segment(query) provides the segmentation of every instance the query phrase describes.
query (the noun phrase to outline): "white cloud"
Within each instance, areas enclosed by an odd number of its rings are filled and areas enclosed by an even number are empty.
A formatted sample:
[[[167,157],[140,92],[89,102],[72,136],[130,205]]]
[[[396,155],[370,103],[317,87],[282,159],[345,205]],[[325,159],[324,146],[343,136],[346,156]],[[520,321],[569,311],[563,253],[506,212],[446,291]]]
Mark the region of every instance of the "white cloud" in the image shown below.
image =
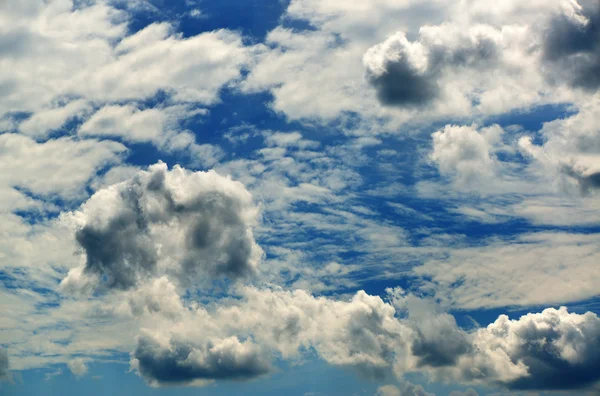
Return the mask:
[[[150,167],[148,171],[141,171],[128,181],[99,190],[71,217],[79,227],[74,237],[85,252],[85,264],[70,271],[61,284],[64,290],[104,287],[120,289],[130,289],[148,277],[158,274],[168,274],[176,278],[184,285],[189,285],[211,276],[227,276],[233,279],[255,273],[263,253],[254,240],[251,227],[256,223],[258,211],[243,185],[212,172],[190,172],[176,165],[170,172],[163,162]]]
[[[395,386],[391,385],[386,385],[378,388],[376,395],[377,396],[402,396],[399,389]]]
[[[549,179],[561,188],[567,188],[575,183],[584,193],[590,193],[600,187],[598,176],[600,168],[600,129],[595,121],[600,113],[600,96],[596,95],[593,99],[580,107],[575,115],[545,123],[541,131],[545,139],[542,145],[533,144],[530,137],[523,137],[519,142],[520,148],[535,160],[540,167],[538,171],[541,178]]]
[[[79,141],[66,137],[47,141],[43,143],[37,143],[29,137],[17,134],[2,134],[0,138],[0,188],[18,187],[34,194],[57,196],[68,200],[78,198],[83,194],[86,183],[96,174],[97,170],[121,162],[121,155],[127,150],[122,144],[114,142],[91,140]]]
[[[91,110],[89,104],[82,100],[75,100],[62,107],[57,107],[39,111],[19,125],[19,131],[34,138],[43,138],[53,131],[63,126],[65,122],[72,118],[83,116]]]
[[[596,263],[600,257],[597,234],[572,234],[564,232],[523,234],[505,241],[490,241],[483,246],[451,249],[446,257],[429,261],[413,270],[418,274],[431,277],[436,284],[438,296],[446,299],[454,306],[464,309],[474,309],[483,307],[524,306],[580,301],[597,295],[596,285],[600,280],[600,275]]]
[[[180,124],[183,120],[188,119],[199,114],[206,114],[206,109],[194,109],[189,106],[177,105],[161,108],[157,107],[141,110],[133,105],[108,105],[93,114],[78,130],[79,137],[115,137],[131,143],[150,142],[163,151],[181,154],[184,157],[189,157],[188,161],[192,166],[205,165],[214,165],[222,156],[222,150],[217,146],[209,144],[197,144],[195,136],[191,131],[183,130]]]
[[[485,130],[478,132],[474,127],[447,125],[444,129],[436,132],[432,135],[433,141],[433,150],[430,157],[437,165],[442,175],[453,177],[456,184],[460,187],[467,187],[474,184],[478,187],[494,176],[496,164],[489,142],[485,139]]]
[[[75,358],[68,362],[69,371],[70,370],[75,376],[80,377],[82,377],[86,375],[88,371],[88,368],[84,359],[80,358]]]
[[[36,4],[35,10],[13,9],[16,15],[3,14],[2,23],[4,28],[17,33],[29,44],[13,48],[12,52],[2,60],[4,86],[11,87],[0,101],[0,111],[37,111],[57,98],[68,96],[82,97],[92,101],[118,101],[144,99],[152,96],[160,90],[172,93],[175,101],[194,102],[209,104],[218,101],[218,90],[225,84],[240,77],[240,68],[249,60],[250,52],[243,44],[239,34],[224,30],[209,32],[186,38],[174,32],[173,27],[166,23],[155,23],[132,35],[127,35],[126,23],[129,16],[126,11],[118,10],[105,2],[74,7],[72,0],[56,1]]]
[[[245,91],[270,90],[274,96],[273,107],[292,119],[311,119],[327,121],[341,117],[347,112],[355,112],[370,121],[372,131],[382,127],[376,120],[392,121],[382,128],[393,130],[400,124],[408,122],[428,123],[433,120],[462,117],[482,117],[549,103],[576,102],[584,103],[589,96],[548,72],[543,49],[547,30],[551,30],[553,20],[564,15],[583,20],[582,10],[574,1],[548,2],[535,1],[524,5],[516,1],[503,2],[501,6],[487,7],[485,0],[451,3],[440,1],[358,1],[351,4],[326,1],[299,0],[290,2],[286,17],[308,21],[316,30],[299,31],[278,27],[267,35],[267,44],[271,49],[261,54],[242,87]],[[376,86],[378,95],[384,105],[394,105],[400,108],[380,107],[369,82]],[[360,62],[363,56],[367,69],[365,82]],[[548,79],[555,79],[557,84],[549,84]],[[418,112],[413,105],[421,105]]]

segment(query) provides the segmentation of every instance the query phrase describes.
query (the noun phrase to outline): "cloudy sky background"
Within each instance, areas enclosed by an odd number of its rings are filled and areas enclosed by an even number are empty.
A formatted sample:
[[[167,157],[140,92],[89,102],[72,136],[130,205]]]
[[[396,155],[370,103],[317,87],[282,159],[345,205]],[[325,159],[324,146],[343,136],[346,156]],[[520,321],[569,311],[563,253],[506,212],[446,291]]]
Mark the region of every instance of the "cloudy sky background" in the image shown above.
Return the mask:
[[[4,395],[133,395],[229,395],[246,394],[423,396],[450,395],[598,394],[600,387],[600,126],[600,5],[597,0],[353,0],[129,0],[10,0],[0,2],[0,391]]]

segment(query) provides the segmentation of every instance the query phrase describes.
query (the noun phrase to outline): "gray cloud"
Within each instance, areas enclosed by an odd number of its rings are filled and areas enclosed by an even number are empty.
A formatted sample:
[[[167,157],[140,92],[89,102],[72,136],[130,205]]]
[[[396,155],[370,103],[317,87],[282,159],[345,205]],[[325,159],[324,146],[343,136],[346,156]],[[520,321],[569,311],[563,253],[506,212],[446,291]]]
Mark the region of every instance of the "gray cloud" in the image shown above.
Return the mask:
[[[408,308],[408,317],[399,319],[393,306],[379,298],[359,291],[350,301],[337,301],[323,297],[315,297],[305,292],[246,288],[239,303],[232,306],[222,306],[211,312],[199,307],[190,309],[181,305],[169,304],[181,314],[171,316],[172,323],[157,322],[155,330],[143,330],[132,357],[131,366],[150,382],[158,384],[191,383],[198,380],[250,378],[267,372],[272,357],[295,358],[308,349],[330,364],[352,368],[365,377],[381,379],[393,371],[400,380],[406,373],[419,371],[427,373],[435,380],[500,387],[513,390],[561,390],[584,389],[600,381],[600,319],[594,313],[578,314],[570,313],[565,309],[547,309],[540,313],[531,313],[513,321],[503,314],[489,326],[471,331],[460,329],[451,315],[439,311],[431,301],[395,293],[391,295],[394,305],[401,309]]]
[[[416,321],[411,322],[415,331],[415,338],[412,344],[412,354],[418,358],[418,365],[435,367],[446,366],[455,364],[458,358],[462,355],[472,351],[472,347],[468,334],[459,329],[453,316],[446,314],[430,315]]]
[[[148,334],[143,334],[138,337],[137,347],[132,355],[132,366],[151,384],[155,386],[192,384],[199,380],[215,380],[220,379],[239,380],[248,379],[266,374],[271,370],[268,358],[263,354],[258,346],[249,341],[241,342],[235,337],[214,341],[210,341],[198,346],[188,342],[171,339],[168,345],[164,345]]]
[[[8,355],[6,350],[0,347],[0,381],[5,380],[10,380],[11,378],[10,368]]]
[[[582,194],[587,194],[594,190],[600,189],[600,171],[592,172],[580,166],[577,166],[573,164],[563,164],[559,169],[564,174],[571,177],[577,181],[581,190]]]
[[[439,80],[447,69],[491,67],[498,60],[500,52],[495,41],[481,32],[470,36],[458,37],[452,42],[440,43],[432,37],[441,33],[451,36],[457,33],[451,29],[445,32],[443,27],[435,27],[421,32],[419,39],[413,42],[408,41],[404,33],[399,32],[371,48],[364,54],[363,61],[366,68],[366,80],[375,88],[379,101],[385,105],[405,107],[410,106],[419,106],[429,103],[441,95]]]
[[[165,164],[157,164],[139,173],[129,180],[99,191],[91,197],[73,217],[81,225],[74,236],[85,253],[85,266],[72,270],[63,282],[63,288],[81,288],[90,283],[102,283],[105,287],[125,290],[134,287],[140,280],[164,274],[171,275],[183,284],[189,284],[203,275],[237,278],[253,274],[262,256],[262,251],[254,241],[251,227],[258,213],[250,195],[241,184],[212,172],[189,172],[177,166],[169,172]]]
[[[402,323],[413,330],[411,340],[412,362],[402,368],[406,371],[425,370],[438,380],[501,387],[513,390],[561,390],[584,389],[600,382],[600,318],[590,311],[582,315],[568,312],[566,308],[555,309],[549,308],[540,313],[531,313],[514,320],[502,315],[488,326],[469,332],[458,327],[454,318],[446,313],[438,312],[435,304],[428,300],[421,299],[397,289],[391,289],[390,296],[395,307],[408,310],[408,318]]]
[[[499,385],[515,390],[565,390],[584,389],[593,385],[600,380],[600,320],[597,315],[590,312],[582,315],[568,313],[565,307],[560,309],[547,309],[540,313],[526,315],[517,320],[510,320],[503,314],[497,320],[486,328],[479,329],[473,336],[474,353],[461,357],[456,367],[461,371],[460,379],[467,380],[482,380],[487,383]]]
[[[439,87],[434,76],[421,74],[416,69],[406,62],[400,61],[395,62],[387,61],[385,65],[385,72],[381,73],[375,73],[371,70],[367,70],[366,79],[376,90],[378,99],[382,104],[387,105],[407,106],[408,105],[421,105],[429,102],[437,97],[439,93]]]
[[[600,3],[596,0],[579,1],[582,7],[578,15],[557,15],[552,20],[545,36],[543,44],[543,53],[545,61],[552,67],[553,77],[567,82],[571,85],[590,91],[596,91],[600,86]]]

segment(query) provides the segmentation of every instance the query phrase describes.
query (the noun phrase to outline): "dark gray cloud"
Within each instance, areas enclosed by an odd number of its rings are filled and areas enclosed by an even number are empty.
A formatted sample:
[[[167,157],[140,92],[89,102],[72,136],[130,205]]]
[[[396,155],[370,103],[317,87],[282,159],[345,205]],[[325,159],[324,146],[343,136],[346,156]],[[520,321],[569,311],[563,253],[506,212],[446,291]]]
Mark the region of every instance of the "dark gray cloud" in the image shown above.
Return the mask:
[[[475,40],[464,38],[453,44],[441,44],[426,37],[420,37],[418,41],[412,42],[408,41],[403,33],[398,33],[368,50],[363,59],[366,69],[365,75],[367,82],[375,88],[379,101],[384,105],[405,107],[425,105],[440,96],[441,90],[439,79],[447,69],[491,67],[497,62],[500,52],[495,42],[491,39],[484,36],[479,37]],[[449,35],[455,34],[450,30]]]
[[[255,220],[257,212],[250,195],[241,184],[212,172],[204,173],[192,173],[178,167],[169,172],[165,164],[159,164],[125,182],[100,191],[90,198],[76,215],[83,224],[76,232],[75,238],[85,253],[86,261],[84,267],[70,273],[63,283],[67,287],[83,283],[91,276],[107,288],[126,289],[134,287],[140,280],[165,274],[172,276],[183,284],[190,284],[203,275],[236,278],[253,274],[262,254],[252,235],[251,225]]]
[[[437,367],[453,365],[461,355],[471,352],[472,348],[471,341],[467,333],[459,329],[454,318],[451,315],[446,314],[434,315],[422,318],[415,322],[412,322],[415,333],[415,338],[412,345],[412,354],[417,357],[419,366],[426,366]]]
[[[565,81],[571,85],[590,91],[596,91],[600,86],[600,3],[596,0],[580,1],[582,8],[579,16],[585,18],[586,22],[572,16],[560,15],[553,18],[545,36],[543,44],[543,52],[545,61],[549,64],[552,78],[561,81]]]
[[[202,345],[196,345],[183,341],[171,339],[168,346],[162,345],[151,336],[142,334],[138,339],[137,347],[132,355],[134,366],[138,371],[150,384],[159,386],[192,384],[196,380],[240,380],[249,379],[266,374],[270,371],[270,364],[266,355],[254,344],[249,341],[241,343],[238,339],[233,337],[213,342],[207,342]]]
[[[600,380],[600,321],[590,313],[579,326],[560,326],[551,322],[546,326],[540,326],[532,323],[525,326],[518,332],[519,340],[511,354],[511,360],[516,361],[522,361],[528,368],[529,375],[512,381],[507,384],[509,388],[522,390],[553,389],[566,390],[584,388],[591,385]]]
[[[572,390],[589,388],[600,381],[600,320],[597,315],[590,312],[580,315],[568,313],[565,307],[560,309],[546,309],[541,313],[525,315],[518,320],[510,320],[504,315],[487,327],[474,334],[474,346],[473,353],[460,360],[457,366],[461,371],[463,380],[480,380],[488,384],[500,385],[512,390]]]
[[[7,352],[5,349],[0,347],[0,381],[5,380],[10,380],[11,378],[9,362],[9,360]]]
[[[407,106],[422,105],[431,101],[437,97],[439,93],[439,87],[435,76],[421,74],[412,66],[406,62],[400,60],[395,62],[387,60],[384,66],[386,70],[381,73],[377,73],[367,70],[366,76],[367,80],[376,90],[378,99],[383,105],[400,106]]]
[[[584,168],[580,167],[570,164],[563,164],[560,168],[561,172],[577,181],[579,185],[582,194],[588,194],[595,190],[600,189],[600,172],[589,172]]]

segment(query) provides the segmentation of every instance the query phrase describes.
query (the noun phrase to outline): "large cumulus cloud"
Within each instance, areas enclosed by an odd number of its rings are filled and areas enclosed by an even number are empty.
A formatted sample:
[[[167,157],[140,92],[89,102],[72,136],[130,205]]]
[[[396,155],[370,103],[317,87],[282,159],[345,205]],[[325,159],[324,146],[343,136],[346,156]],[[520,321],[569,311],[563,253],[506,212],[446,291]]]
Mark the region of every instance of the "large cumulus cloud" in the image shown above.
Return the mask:
[[[476,352],[471,355],[466,355],[457,363],[463,378],[481,380],[491,383],[495,382],[511,389],[528,390],[557,390],[582,389],[592,385],[600,380],[600,320],[597,315],[590,312],[583,314],[569,313],[565,307],[558,309],[547,309],[540,313],[526,315],[517,320],[510,320],[506,315],[502,315],[486,328],[480,329],[474,334],[473,343]]]
[[[214,172],[190,172],[178,166],[169,171],[165,163],[158,163],[145,171],[141,171],[131,179],[98,191],[72,217],[78,225],[75,237],[85,254],[85,263],[69,272],[61,285],[66,289],[102,285],[108,288],[123,289],[133,288],[142,280],[162,274],[167,274],[186,286],[203,276],[226,276],[234,279],[255,273],[262,254],[260,247],[255,243],[251,227],[256,221],[257,211],[250,194],[242,185]]]
[[[574,6],[574,12],[565,12],[557,15],[551,20],[543,42],[543,54],[545,60],[552,70],[554,76],[574,86],[590,91],[596,91],[600,86],[600,4],[595,0],[582,0]]]
[[[231,306],[217,306],[210,310],[203,307],[181,308],[180,315],[168,323],[156,321],[156,328],[144,330],[138,338],[137,346],[132,355],[132,367],[152,385],[167,385],[171,383],[193,384],[200,380],[217,379],[243,379],[258,376],[270,371],[271,361],[276,355],[286,359],[296,359],[312,351],[330,364],[352,368],[362,375],[371,378],[381,378],[391,373],[396,354],[402,355],[409,330],[394,318],[395,309],[380,298],[359,291],[350,301],[338,301],[322,297],[315,297],[304,291],[285,291],[278,289],[245,288],[242,292],[240,302]]]
[[[144,333],[138,337],[137,346],[133,353],[132,366],[136,370],[154,386],[193,384],[199,384],[204,380],[227,379],[248,379],[270,372],[270,363],[267,357],[258,346],[250,341],[241,342],[235,337],[207,341],[201,344],[183,340],[172,339],[163,341],[149,333]]]
[[[460,27],[450,24],[438,26],[430,26],[421,28],[418,40],[410,41],[402,31],[391,36],[383,42],[372,47],[365,53],[363,60],[366,70],[366,79],[375,88],[379,100],[384,105],[407,106],[424,105],[439,97],[443,89],[439,80],[451,69],[474,69],[494,67],[500,61],[502,32],[488,26],[476,26],[463,33]]]
[[[192,385],[210,379],[247,379],[268,373],[276,356],[292,361],[312,352],[330,364],[352,368],[364,376],[381,379],[393,373],[400,379],[408,372],[424,371],[437,380],[457,381],[461,383],[499,386],[509,389],[528,390],[583,389],[599,382],[600,320],[594,313],[578,314],[570,313],[564,308],[547,310],[512,320],[503,315],[487,327],[469,331],[459,328],[452,316],[439,310],[431,301],[399,293],[392,293],[390,303],[360,291],[349,300],[316,297],[304,291],[286,291],[275,288],[262,289],[248,287],[241,290],[240,298],[233,303],[216,305],[211,308],[179,306],[180,315],[170,315],[167,321],[156,319],[154,327],[142,330],[131,360],[132,367],[150,383],[155,385],[182,384]],[[153,315],[160,317],[160,307]]]

